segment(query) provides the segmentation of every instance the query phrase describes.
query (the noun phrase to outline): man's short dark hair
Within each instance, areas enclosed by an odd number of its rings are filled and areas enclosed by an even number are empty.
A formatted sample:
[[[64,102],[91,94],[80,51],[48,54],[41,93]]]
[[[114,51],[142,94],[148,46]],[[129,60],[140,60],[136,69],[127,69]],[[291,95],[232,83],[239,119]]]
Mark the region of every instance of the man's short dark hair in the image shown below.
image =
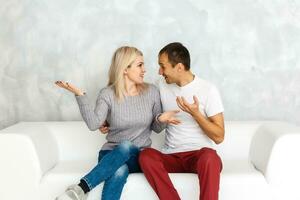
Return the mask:
[[[160,56],[165,53],[166,54],[167,54],[169,62],[171,63],[173,67],[177,64],[180,63],[184,64],[185,70],[189,70],[190,68],[190,56],[189,52],[185,46],[178,42],[174,42],[167,45],[160,50],[159,55]]]

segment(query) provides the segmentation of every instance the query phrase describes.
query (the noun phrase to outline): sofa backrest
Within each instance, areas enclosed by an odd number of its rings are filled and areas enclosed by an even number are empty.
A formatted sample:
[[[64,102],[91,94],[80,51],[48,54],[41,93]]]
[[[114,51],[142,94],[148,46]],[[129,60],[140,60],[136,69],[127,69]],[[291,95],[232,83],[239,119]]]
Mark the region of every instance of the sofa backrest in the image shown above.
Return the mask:
[[[46,122],[49,130],[53,135],[57,141],[59,156],[59,160],[97,160],[98,153],[101,147],[105,142],[105,134],[103,134],[98,131],[93,132],[88,129],[86,125],[83,121],[66,121],[62,122]]]
[[[248,159],[250,146],[253,135],[263,122],[263,121],[226,121],[225,124],[225,138],[222,143],[218,145],[214,145],[214,147],[217,151],[221,158],[225,160],[241,160]],[[163,131],[162,133],[158,134],[153,133],[151,137],[153,141],[152,147],[160,149],[163,144],[165,135]]]
[[[106,134],[103,134],[99,131],[95,131],[93,132],[89,130],[86,125],[83,121],[69,121],[65,122],[45,122],[49,130],[55,138],[57,142],[59,151],[59,160],[90,160],[92,159],[97,160],[98,153],[102,146],[106,141]],[[164,140],[164,132],[159,134],[153,133],[151,137],[153,141],[152,147],[159,149],[162,147]]]
[[[257,130],[264,122],[265,121],[229,121],[225,122],[225,137],[224,141],[220,144],[215,146],[216,150],[223,160],[240,160],[249,159],[249,155],[250,145],[253,137]]]
[[[103,134],[98,131],[93,132],[89,131],[84,122],[80,121],[75,121],[73,122],[46,122],[49,129],[56,139],[59,149],[59,159],[65,160],[69,160],[86,159],[84,160],[96,159],[98,155],[98,152],[105,141],[105,134]],[[222,159],[229,160],[234,160],[247,159],[249,156],[249,149],[251,141],[253,135],[257,129],[263,122],[261,121],[256,122],[242,121],[229,121],[225,123],[225,138],[224,142],[219,145],[216,145],[215,147]],[[153,133],[151,137],[153,142],[152,147],[159,149],[162,147],[165,138],[164,132],[159,134]]]

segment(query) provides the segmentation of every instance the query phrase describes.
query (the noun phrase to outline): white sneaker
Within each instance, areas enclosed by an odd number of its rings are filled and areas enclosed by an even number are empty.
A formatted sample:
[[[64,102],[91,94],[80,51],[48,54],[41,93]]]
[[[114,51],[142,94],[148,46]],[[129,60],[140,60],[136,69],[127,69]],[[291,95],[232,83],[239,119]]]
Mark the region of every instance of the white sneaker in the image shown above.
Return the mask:
[[[77,185],[72,185],[68,187],[64,193],[55,199],[56,200],[86,200],[87,198],[87,196],[82,189],[82,188]]]

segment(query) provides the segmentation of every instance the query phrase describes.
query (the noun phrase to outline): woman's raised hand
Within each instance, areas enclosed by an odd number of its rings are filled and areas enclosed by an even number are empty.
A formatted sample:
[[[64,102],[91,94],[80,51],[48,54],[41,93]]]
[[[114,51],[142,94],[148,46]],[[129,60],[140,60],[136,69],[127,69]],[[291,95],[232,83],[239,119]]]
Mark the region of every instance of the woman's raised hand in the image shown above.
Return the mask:
[[[84,93],[79,89],[73,85],[67,82],[61,81],[56,81],[55,84],[62,88],[63,88],[73,93],[78,96],[84,95]]]
[[[159,121],[163,123],[165,123],[177,125],[181,123],[181,121],[176,118],[175,115],[179,112],[181,111],[179,110],[174,110],[172,111],[167,111],[161,114],[158,118]]]

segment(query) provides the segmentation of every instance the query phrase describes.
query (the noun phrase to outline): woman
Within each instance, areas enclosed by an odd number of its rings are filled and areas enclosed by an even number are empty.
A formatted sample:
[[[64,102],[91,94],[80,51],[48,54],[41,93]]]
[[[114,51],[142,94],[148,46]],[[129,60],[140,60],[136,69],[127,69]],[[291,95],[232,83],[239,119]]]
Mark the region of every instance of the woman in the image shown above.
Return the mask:
[[[98,164],[86,175],[81,179],[79,185],[72,185],[66,189],[65,193],[56,199],[60,200],[65,199],[79,200],[86,199],[87,193],[103,181],[105,181],[103,186],[102,197],[103,200],[111,200],[120,199],[121,193],[129,173],[141,172],[138,162],[138,154],[142,149],[151,145],[150,135],[152,130],[159,132],[163,129],[165,123],[169,123],[176,124],[181,123],[173,116],[179,111],[171,111],[161,114],[161,105],[159,92],[156,87],[143,81],[145,72],[143,57],[142,52],[133,47],[124,46],[117,49],[113,56],[109,72],[109,81],[108,86],[102,89],[99,94],[96,103],[95,109],[88,103],[88,99],[86,94],[71,84],[60,81],[55,82],[57,85],[75,94],[76,99],[82,116],[89,129],[93,131],[98,130],[106,119],[110,126],[109,132],[106,138],[107,142],[103,145],[99,153]]]

